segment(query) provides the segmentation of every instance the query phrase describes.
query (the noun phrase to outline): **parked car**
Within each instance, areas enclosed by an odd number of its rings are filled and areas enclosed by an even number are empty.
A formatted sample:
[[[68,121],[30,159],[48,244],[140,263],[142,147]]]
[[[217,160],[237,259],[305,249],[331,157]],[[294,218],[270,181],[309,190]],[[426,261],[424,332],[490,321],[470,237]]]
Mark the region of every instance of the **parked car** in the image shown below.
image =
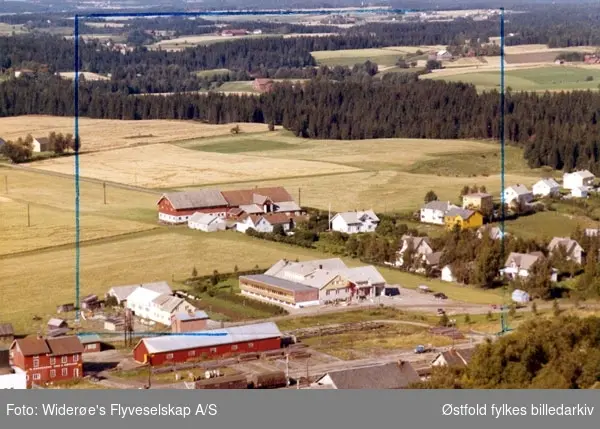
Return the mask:
[[[445,310],[441,308],[438,308],[437,313],[440,317],[441,316],[445,314]]]
[[[443,300],[447,299],[447,297],[444,293],[438,292],[439,293],[435,293],[434,296],[437,299],[445,299]]]

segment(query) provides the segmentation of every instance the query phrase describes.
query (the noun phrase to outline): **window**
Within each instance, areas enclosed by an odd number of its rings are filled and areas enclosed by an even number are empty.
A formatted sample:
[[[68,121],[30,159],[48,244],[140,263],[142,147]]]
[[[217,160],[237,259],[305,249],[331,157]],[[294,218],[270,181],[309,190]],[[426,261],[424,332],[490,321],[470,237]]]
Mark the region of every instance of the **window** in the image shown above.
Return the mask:
[[[195,355],[195,350],[192,350],[188,352],[188,356],[190,357],[194,357]]]
[[[238,346],[236,345],[232,345],[231,348],[232,351],[234,351],[238,350]]]
[[[328,295],[329,297],[331,290],[327,290],[326,293],[327,297]]]
[[[248,344],[248,348],[254,348],[254,344],[251,342],[249,343]]]
[[[173,353],[170,353],[166,355],[166,359],[173,359]]]
[[[33,374],[33,380],[37,380],[35,381],[41,380],[41,374],[37,373],[35,374]]]
[[[62,368],[61,371],[61,375],[64,376],[68,376],[68,368]]]
[[[91,349],[95,349],[97,348],[97,344],[90,344],[89,346],[88,344],[88,349],[93,350]]]
[[[53,369],[51,370],[50,371],[50,378],[52,378],[56,377],[56,371],[57,370]]]
[[[34,368],[38,368],[39,366],[39,356],[34,356],[33,359],[33,366]]]
[[[51,357],[50,360],[50,365],[55,365],[56,363],[56,359],[55,357]]]
[[[75,368],[73,372],[73,376],[77,378],[78,376],[79,378],[79,368]]]
[[[217,351],[217,349],[215,348],[210,348],[210,352],[212,353],[216,353]]]
[[[77,355],[73,355],[73,362],[78,362],[79,360],[79,355],[75,354]]]
[[[68,356],[62,356],[61,359],[61,363],[66,364],[64,363],[68,363]]]

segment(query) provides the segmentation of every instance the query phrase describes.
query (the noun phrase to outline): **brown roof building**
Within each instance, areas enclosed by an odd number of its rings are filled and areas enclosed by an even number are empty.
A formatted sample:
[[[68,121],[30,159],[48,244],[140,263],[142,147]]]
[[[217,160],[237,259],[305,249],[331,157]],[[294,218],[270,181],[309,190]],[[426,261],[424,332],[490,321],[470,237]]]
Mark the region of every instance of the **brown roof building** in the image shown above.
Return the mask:
[[[8,323],[1,323],[0,326],[0,342],[11,343],[14,339],[14,330],[12,325]]]
[[[432,363],[432,366],[439,366],[462,367],[467,367],[471,360],[475,350],[474,348],[458,349],[452,349],[440,353]]]

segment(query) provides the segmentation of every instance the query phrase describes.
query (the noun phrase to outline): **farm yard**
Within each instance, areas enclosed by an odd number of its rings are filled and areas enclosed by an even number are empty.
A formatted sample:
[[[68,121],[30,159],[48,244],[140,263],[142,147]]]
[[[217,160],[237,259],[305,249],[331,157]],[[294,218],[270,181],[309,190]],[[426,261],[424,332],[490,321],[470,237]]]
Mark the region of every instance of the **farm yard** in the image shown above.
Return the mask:
[[[191,121],[159,120],[135,121],[80,118],[79,126],[82,143],[82,152],[103,150],[157,143],[161,143],[223,135],[229,135],[232,127],[239,125],[241,132],[247,133],[266,131],[267,126],[263,124],[245,123],[235,123],[215,125]],[[65,134],[73,132],[73,118],[35,115],[0,118],[0,128],[4,139],[15,139],[31,134],[35,137],[46,136],[52,131]]]
[[[600,83],[600,68],[557,65],[520,69],[513,69],[505,71],[505,85],[516,91],[549,91],[572,90],[597,90]],[[475,85],[478,89],[489,90],[499,87],[499,70],[469,70],[468,74],[466,70],[462,70],[456,74],[444,73],[427,75],[426,78],[465,82]]]
[[[368,60],[374,62],[380,66],[394,66],[399,57],[409,54],[414,54],[419,50],[423,51],[444,49],[446,47],[440,46],[396,46],[396,47],[356,49],[325,51],[314,51],[310,53],[315,59],[319,65],[336,66],[334,65],[347,66],[352,66],[356,64],[363,63]]]

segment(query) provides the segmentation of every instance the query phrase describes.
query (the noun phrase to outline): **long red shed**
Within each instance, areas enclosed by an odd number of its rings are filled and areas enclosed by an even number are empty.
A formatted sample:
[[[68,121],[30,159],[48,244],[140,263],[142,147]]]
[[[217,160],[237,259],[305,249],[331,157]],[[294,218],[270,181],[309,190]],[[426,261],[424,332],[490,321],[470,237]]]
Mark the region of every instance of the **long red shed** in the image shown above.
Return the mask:
[[[142,363],[148,363],[153,366],[168,364],[182,363],[188,361],[214,358],[250,352],[264,352],[281,348],[281,339],[282,335],[276,324],[271,322],[237,326],[229,328],[167,335],[140,339],[133,351],[133,356],[136,361]]]

